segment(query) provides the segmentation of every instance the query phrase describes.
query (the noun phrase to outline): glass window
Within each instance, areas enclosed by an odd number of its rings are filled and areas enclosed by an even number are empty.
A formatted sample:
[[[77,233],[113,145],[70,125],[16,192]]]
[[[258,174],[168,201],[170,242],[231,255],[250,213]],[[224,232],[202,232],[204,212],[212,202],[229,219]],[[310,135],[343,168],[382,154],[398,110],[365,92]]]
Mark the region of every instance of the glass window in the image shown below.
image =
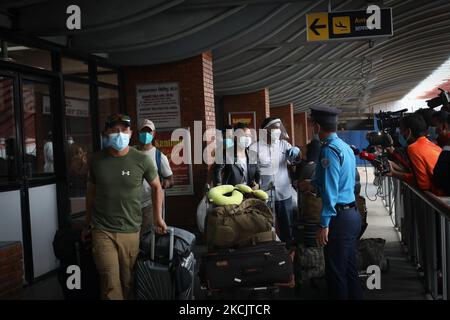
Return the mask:
[[[50,84],[41,83],[28,80],[24,80],[22,88],[22,95],[24,148],[25,160],[25,168],[27,176],[31,178],[35,176],[54,173],[52,125],[50,90]]]
[[[0,77],[0,183],[5,183],[9,181],[13,181],[15,177],[16,140],[17,141],[15,132],[14,101],[13,79],[6,77]]]
[[[109,68],[97,67],[97,81],[115,85],[118,85],[118,79],[117,72]]]
[[[71,209],[71,214],[79,213],[85,211],[85,197],[87,186],[88,163],[93,151],[93,140],[92,125],[90,116],[89,85],[76,83],[75,82],[65,81],[66,125],[68,173],[69,181],[69,198]]]
[[[17,63],[48,70],[52,70],[51,56],[51,52],[47,51],[13,43],[7,42],[7,52],[5,57],[3,52],[1,52],[2,48],[0,47],[1,56],[11,61]]]
[[[89,78],[89,73],[88,62],[83,61],[69,58],[63,57],[61,61],[62,67],[62,71],[64,75],[68,75],[75,76],[83,78]]]
[[[119,98],[118,91],[114,89],[105,88],[99,87],[98,92],[99,99],[98,97],[99,120],[99,130],[103,130],[106,119],[108,115],[119,112]]]

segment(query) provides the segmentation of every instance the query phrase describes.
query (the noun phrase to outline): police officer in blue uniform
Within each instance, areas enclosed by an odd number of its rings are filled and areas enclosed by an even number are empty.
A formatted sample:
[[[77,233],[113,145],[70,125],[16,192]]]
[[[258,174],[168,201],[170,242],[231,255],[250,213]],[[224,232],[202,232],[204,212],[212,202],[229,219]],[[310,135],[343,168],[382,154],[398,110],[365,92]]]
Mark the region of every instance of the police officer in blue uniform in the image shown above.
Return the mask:
[[[300,190],[317,190],[321,197],[323,206],[321,214],[320,227],[317,233],[316,239],[319,246],[324,247],[326,276],[329,295],[331,299],[362,299],[362,292],[361,283],[358,276],[356,260],[357,241],[361,228],[361,217],[357,210],[354,191],[355,183],[356,160],[352,148],[336,135],[338,113],[337,109],[325,106],[311,108],[311,119],[314,133],[319,135],[322,145],[318,164],[316,168],[315,179],[311,181],[305,181],[300,186]]]

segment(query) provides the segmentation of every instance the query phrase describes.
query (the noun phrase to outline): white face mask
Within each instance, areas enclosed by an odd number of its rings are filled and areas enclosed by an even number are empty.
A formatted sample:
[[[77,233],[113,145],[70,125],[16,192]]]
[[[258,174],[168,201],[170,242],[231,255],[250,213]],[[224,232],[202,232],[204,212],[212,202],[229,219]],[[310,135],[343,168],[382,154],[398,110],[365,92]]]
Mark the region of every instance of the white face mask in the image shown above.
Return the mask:
[[[252,138],[247,136],[243,136],[239,138],[239,145],[243,148],[247,148],[251,145],[252,141]]]
[[[281,130],[279,129],[272,129],[270,135],[271,133],[271,138],[276,141],[280,139],[281,134]]]

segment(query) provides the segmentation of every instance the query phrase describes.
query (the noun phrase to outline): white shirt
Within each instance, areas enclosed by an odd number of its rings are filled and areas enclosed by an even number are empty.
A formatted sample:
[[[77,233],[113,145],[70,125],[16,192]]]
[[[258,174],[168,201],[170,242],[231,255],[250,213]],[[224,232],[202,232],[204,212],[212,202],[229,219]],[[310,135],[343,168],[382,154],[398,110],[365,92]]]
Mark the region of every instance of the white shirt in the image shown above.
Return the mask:
[[[44,172],[54,172],[54,168],[53,151],[53,146],[51,141],[49,141],[44,144]]]
[[[273,144],[269,145],[262,141],[255,143],[250,146],[250,150],[256,152],[258,155],[258,163],[260,167],[261,175],[261,190],[267,190],[269,184],[273,181],[275,188],[275,200],[280,201],[285,200],[293,196],[292,195],[291,182],[287,166],[288,162],[286,155],[286,151],[293,147],[285,140],[276,140]]]
[[[247,183],[248,172],[247,161],[247,157],[241,158],[238,157],[236,163],[241,166],[243,170],[243,178],[244,176],[242,183]]]
[[[150,186],[144,178],[141,199],[141,208],[147,207],[152,205],[152,194]],[[165,178],[169,177],[173,174],[167,157],[161,152],[161,168],[160,168],[162,176]],[[139,150],[144,154],[148,155],[154,164],[157,170],[156,155],[156,147],[153,147],[149,150]]]

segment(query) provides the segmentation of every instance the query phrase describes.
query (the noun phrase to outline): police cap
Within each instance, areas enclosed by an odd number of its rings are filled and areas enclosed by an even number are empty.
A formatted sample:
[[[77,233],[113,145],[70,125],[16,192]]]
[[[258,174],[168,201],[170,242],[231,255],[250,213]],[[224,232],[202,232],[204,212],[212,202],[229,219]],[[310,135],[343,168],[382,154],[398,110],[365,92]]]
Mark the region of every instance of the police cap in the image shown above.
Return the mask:
[[[320,106],[312,107],[311,110],[311,116],[312,120],[320,124],[326,123],[329,124],[337,124],[338,120],[338,114],[341,112],[336,108],[324,105]]]

